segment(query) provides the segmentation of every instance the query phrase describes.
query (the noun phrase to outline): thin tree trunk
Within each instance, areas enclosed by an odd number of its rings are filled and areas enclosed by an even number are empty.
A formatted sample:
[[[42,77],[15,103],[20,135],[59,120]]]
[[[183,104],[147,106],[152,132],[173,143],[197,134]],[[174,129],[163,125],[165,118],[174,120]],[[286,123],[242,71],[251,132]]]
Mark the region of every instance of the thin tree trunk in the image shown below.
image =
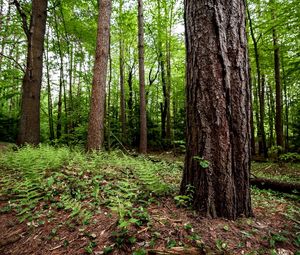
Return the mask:
[[[119,11],[119,39],[119,60],[120,80],[120,118],[122,134],[122,139],[121,139],[123,143],[127,142],[126,136],[127,138],[126,131],[126,111],[125,90],[125,82],[124,75],[125,77],[124,70],[124,48],[123,29],[122,25],[123,7],[123,0],[120,0]]]
[[[287,89],[287,85],[285,71],[283,57],[282,55],[281,60],[282,65],[283,79],[283,85],[284,93],[285,111],[285,124],[286,128],[285,133],[285,150],[288,151],[289,149],[289,105]]]
[[[261,84],[260,99],[260,127],[261,133],[262,153],[266,159],[268,156],[266,142],[265,130],[264,128],[265,110],[265,76],[266,75],[262,74]]]
[[[249,24],[251,37],[253,42],[254,47],[255,61],[256,65],[257,83],[258,90],[259,106],[259,116],[258,131],[259,153],[259,154],[265,156],[263,157],[267,157],[267,152],[266,141],[264,125],[264,114],[265,110],[264,95],[264,77],[262,80],[261,76],[260,59],[258,47],[258,42],[255,36],[253,28],[252,21],[250,14],[249,9],[247,9],[248,15]]]
[[[129,137],[131,137],[132,139],[134,132],[134,120],[133,103],[133,73],[134,63],[130,68],[129,66],[128,81],[127,79],[129,90],[128,106],[129,114],[128,124],[129,126],[129,133],[130,131]]]
[[[60,65],[59,72],[59,88],[58,103],[57,124],[57,139],[61,138],[62,132],[62,108],[64,102],[64,109],[67,120],[67,113],[66,96],[65,87],[64,70],[64,66],[63,55],[61,47],[61,38],[59,33],[57,17],[55,14],[55,29],[57,40],[57,46],[59,58],[59,67]],[[65,120],[64,125],[65,123],[64,131],[66,135],[68,131],[65,124],[67,123]]]
[[[0,28],[1,34],[3,33],[4,36],[4,30],[3,32],[4,15],[4,5],[3,0],[1,0],[0,3]],[[1,40],[0,57],[0,73],[2,69],[2,60],[4,51],[5,43],[5,37],[1,35]],[[5,27],[7,27],[9,22],[10,16],[10,11],[11,5],[8,5],[7,16],[6,20],[6,24]]]
[[[112,63],[111,50],[110,37],[109,39],[109,75],[108,88],[108,92],[107,109],[107,135],[108,151],[112,150],[111,149],[111,138],[110,140],[111,134],[111,116],[110,114],[111,110],[110,105],[111,107],[111,90],[112,72]]]
[[[112,7],[111,0],[99,0],[99,11],[98,22],[97,41],[93,81],[90,111],[88,129],[87,147],[87,151],[99,150],[102,149],[104,140],[104,129],[105,107],[105,93],[108,61],[110,37],[110,23],[111,11]]]
[[[274,72],[276,88],[276,113],[275,122],[276,138],[277,146],[279,146],[283,149],[284,144],[283,141],[283,137],[282,106],[282,91],[281,87],[280,66],[280,55],[279,51],[278,38],[277,33],[275,25],[272,30],[273,45],[274,51]],[[273,6],[271,7],[272,17],[273,21],[276,22],[275,11]],[[271,0],[271,4],[274,4],[274,0]]]
[[[49,31],[47,34],[47,46],[45,55],[46,59],[46,70],[47,84],[48,102],[48,113],[49,131],[49,140],[52,141],[55,139],[54,129],[53,116],[52,96],[51,91],[50,79],[49,54]]]
[[[138,0],[138,32],[139,64],[139,78],[140,100],[140,144],[139,149],[140,153],[146,154],[147,152],[147,119],[145,91],[145,86],[144,53],[144,27],[143,6],[143,0]]]
[[[161,39],[162,34],[162,30],[161,25],[162,21],[161,14],[161,0],[157,0],[157,5],[158,17],[157,28],[158,38],[157,36],[158,58],[159,64],[161,77],[161,81],[163,94],[163,101],[160,105],[161,113],[161,133],[162,139],[166,139],[166,129],[167,109],[167,86],[165,68],[165,61],[162,46],[162,37]]]
[[[58,103],[57,108],[58,106],[57,113],[57,124],[56,129],[57,135],[57,139],[61,139],[60,138],[62,134],[62,88],[61,75],[60,77],[59,88]]]
[[[255,135],[254,120],[254,116],[253,112],[254,112],[253,106],[253,102],[252,85],[252,80],[251,69],[249,66],[249,84],[250,90],[251,108],[250,112],[251,114],[250,118],[251,136],[251,156],[252,156],[256,155],[255,142]]]
[[[269,89],[269,90],[267,94],[268,98],[267,100],[269,105],[268,104],[269,112],[268,111],[269,119],[269,133],[270,131],[269,140],[269,147],[271,148],[274,144],[274,126],[275,108],[274,104],[273,91],[270,83],[268,87]]]
[[[69,53],[69,80],[68,103],[67,111],[69,116],[67,124],[68,128],[68,133],[72,133],[74,124],[71,115],[72,117],[73,107],[73,88],[72,88],[74,83],[73,82],[73,76],[75,79],[75,75],[72,74],[75,73],[76,73],[75,67],[76,67],[74,59],[74,54],[72,45],[69,45],[68,49]],[[73,66],[74,63],[74,68]]]
[[[167,2],[164,0],[165,13],[168,18],[168,26],[166,26],[166,65],[167,69],[166,88],[166,116],[167,120],[166,127],[166,137],[167,141],[171,142],[171,89],[171,83],[172,79],[171,74],[171,41],[173,18],[173,12],[174,2],[171,2],[171,5],[168,9]]]
[[[185,0],[186,54],[187,76],[186,87],[187,99],[186,103],[187,111],[187,132],[185,166],[181,186],[181,194],[188,195],[192,186],[192,204],[194,208],[209,217],[225,217],[231,219],[235,219],[240,216],[252,216],[250,191],[250,92],[248,74],[248,61],[244,1],[240,0],[218,1],[210,0],[206,1],[190,0]]]
[[[24,78],[23,77],[22,91],[21,114],[19,128],[19,132],[17,142],[19,145],[23,145],[27,143],[35,145],[39,144],[40,140],[40,97],[42,80],[43,64],[43,59],[44,43],[46,24],[48,0],[32,0],[32,12],[29,27],[27,23],[27,17],[17,0],[13,0],[22,19],[22,23],[24,31],[27,37],[27,59],[26,72]]]

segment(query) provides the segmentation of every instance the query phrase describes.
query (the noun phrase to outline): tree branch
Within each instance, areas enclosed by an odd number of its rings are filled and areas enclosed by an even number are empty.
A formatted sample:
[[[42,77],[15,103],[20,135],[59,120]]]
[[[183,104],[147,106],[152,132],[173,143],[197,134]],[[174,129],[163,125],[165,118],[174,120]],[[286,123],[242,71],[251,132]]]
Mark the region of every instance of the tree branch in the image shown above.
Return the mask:
[[[21,71],[25,74],[25,70],[23,66],[18,63],[15,59],[9,56],[3,55],[5,54],[0,53],[0,55],[6,58],[11,60],[19,67]]]
[[[27,21],[27,16],[25,12],[23,10],[18,0],[14,0],[13,3],[16,7],[19,14],[21,16],[23,29],[26,35],[28,40],[29,40],[30,36],[30,32]]]

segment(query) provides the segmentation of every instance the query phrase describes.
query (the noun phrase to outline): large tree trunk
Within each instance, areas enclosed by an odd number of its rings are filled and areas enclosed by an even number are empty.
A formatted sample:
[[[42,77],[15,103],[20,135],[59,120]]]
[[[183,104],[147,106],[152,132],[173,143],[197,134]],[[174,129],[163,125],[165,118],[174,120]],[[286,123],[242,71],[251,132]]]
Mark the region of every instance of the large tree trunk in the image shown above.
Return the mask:
[[[32,0],[32,13],[30,19],[30,24],[28,27],[26,14],[23,11],[18,1],[16,0],[14,2],[22,18],[23,26],[24,31],[27,37],[27,60],[26,71],[23,79],[22,90],[21,115],[20,117],[19,130],[17,142],[19,145],[30,144],[37,145],[40,141],[40,96],[42,80],[43,62],[44,41],[45,35],[47,11],[47,0]]]
[[[98,150],[102,149],[104,138],[105,97],[106,79],[107,75],[108,59],[109,51],[110,19],[112,6],[111,5],[111,0],[100,0],[99,5],[98,29],[97,34],[97,41],[93,81],[90,111],[88,129],[87,150],[89,151]]]
[[[185,15],[187,58],[187,79],[186,83],[187,103],[187,132],[185,166],[181,186],[181,194],[188,194],[193,188],[193,207],[209,217],[225,217],[231,219],[235,219],[240,216],[252,216],[251,206],[249,174],[250,166],[250,93],[248,75],[248,67],[247,44],[245,22],[245,9],[244,2],[240,0],[219,1],[207,0],[209,1],[185,0]]]
[[[146,105],[145,80],[144,59],[144,27],[143,6],[143,0],[138,0],[138,37],[139,59],[139,77],[140,99],[140,145],[139,147],[140,153],[147,153],[147,126]]]

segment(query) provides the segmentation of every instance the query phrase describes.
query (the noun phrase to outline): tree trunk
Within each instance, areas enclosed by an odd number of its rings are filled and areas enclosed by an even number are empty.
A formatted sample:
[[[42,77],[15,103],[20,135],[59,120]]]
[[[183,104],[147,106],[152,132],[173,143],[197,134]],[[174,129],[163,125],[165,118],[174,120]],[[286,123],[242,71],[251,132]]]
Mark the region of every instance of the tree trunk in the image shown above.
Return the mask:
[[[49,51],[49,30],[47,33],[47,48],[45,56],[46,58],[46,70],[47,84],[48,102],[48,113],[49,131],[49,140],[52,141],[54,140],[55,136],[54,132],[53,113],[52,98],[50,80],[50,74]]]
[[[109,62],[109,73],[108,90],[107,107],[107,145],[108,143],[107,148],[109,152],[111,149],[111,113],[110,115],[111,107],[110,109],[111,103],[111,90],[112,72],[112,63],[111,48],[110,40],[111,40],[109,37],[109,58],[108,56]]]
[[[168,24],[166,27],[166,66],[167,72],[166,85],[166,116],[167,120],[166,127],[166,138],[168,142],[171,142],[171,85],[172,81],[171,64],[171,37],[172,33],[173,15],[174,2],[171,2],[169,7],[166,0],[163,1],[166,16],[167,16],[168,20]]]
[[[251,104],[250,115],[251,113],[250,118],[251,138],[251,155],[252,157],[256,155],[255,142],[255,130],[254,125],[253,102],[252,85],[252,80],[251,69],[249,65],[249,69],[248,71],[249,75],[249,79],[250,97]]]
[[[27,37],[27,62],[25,75],[23,79],[22,92],[21,113],[17,143],[20,145],[29,144],[37,145],[40,141],[40,97],[42,80],[43,62],[44,41],[45,35],[47,12],[47,0],[32,0],[32,13],[30,19],[30,24],[28,27],[26,14],[25,14],[20,6],[19,2],[16,0],[14,2],[22,18],[23,26],[24,31]]]
[[[57,139],[61,138],[62,132],[62,111],[63,99],[62,101],[63,95],[63,91],[64,93],[64,103],[65,113],[67,117],[66,104],[65,82],[64,73],[64,68],[63,53],[61,47],[61,38],[59,32],[58,25],[57,16],[55,13],[55,30],[57,41],[57,46],[59,58],[59,92],[58,99],[57,128]],[[66,127],[65,128],[65,133],[67,133]],[[65,124],[66,125],[66,121]]]
[[[59,88],[58,102],[57,109],[57,127],[56,125],[57,139],[59,139],[61,137],[62,133],[62,84],[61,79],[60,77]]]
[[[254,47],[255,62],[256,66],[257,84],[258,91],[259,105],[259,116],[258,131],[259,153],[259,154],[265,156],[263,157],[267,157],[266,137],[265,136],[264,122],[265,104],[264,100],[265,90],[264,91],[265,80],[264,75],[261,79],[260,59],[258,47],[258,42],[255,36],[253,28],[252,21],[250,14],[249,9],[247,9],[249,22],[250,32]]]
[[[280,61],[279,50],[277,33],[275,25],[272,30],[273,45],[274,51],[274,72],[276,88],[276,111],[275,122],[276,138],[277,146],[281,146],[283,148],[284,144],[283,141],[283,137],[282,106],[282,92],[281,87],[280,66]],[[273,21],[276,22],[275,11],[273,7],[271,7]],[[275,1],[271,0],[272,5]]]
[[[133,138],[134,130],[134,120],[133,103],[133,73],[134,63],[133,65],[129,67],[129,70],[127,82],[128,83],[129,91],[128,105],[129,115],[128,122],[129,128],[128,133],[129,131],[129,137]],[[131,145],[133,145],[132,143]],[[132,139],[131,140],[132,142]]]
[[[145,86],[144,53],[144,27],[143,6],[143,0],[138,0],[138,42],[139,54],[138,52],[139,58],[139,78],[140,100],[140,144],[139,149],[140,153],[146,154],[147,152],[147,119],[145,90]]]
[[[250,165],[250,93],[248,75],[248,67],[247,44],[245,22],[245,9],[244,2],[240,0],[220,1],[212,1],[185,0],[185,17],[187,58],[186,87],[187,99],[186,103],[187,109],[187,132],[185,166],[181,186],[181,194],[189,195],[192,188],[192,203],[194,208],[209,217],[225,217],[231,219],[235,219],[240,216],[252,216],[251,206],[249,173]]]
[[[167,100],[167,86],[165,68],[165,61],[162,46],[162,37],[161,39],[162,34],[162,30],[161,5],[161,0],[157,0],[157,12],[158,17],[157,26],[157,34],[158,32],[157,39],[157,44],[158,50],[157,48],[159,66],[160,68],[161,80],[163,95],[163,101],[160,105],[161,111],[161,133],[162,139],[166,139],[166,130],[167,110],[168,103]]]
[[[269,89],[269,90],[267,94],[268,107],[269,123],[269,147],[271,148],[274,144],[274,137],[273,133],[274,127],[274,118],[275,114],[273,92],[271,85],[270,83],[268,87]]]
[[[94,69],[93,81],[90,111],[88,129],[87,147],[87,151],[99,150],[102,149],[104,138],[105,97],[106,80],[107,74],[108,61],[110,37],[110,19],[112,6],[111,5],[111,0],[100,0],[99,3],[98,29],[97,34],[97,42]]]
[[[285,111],[285,128],[286,126],[285,133],[285,143],[284,141],[285,146],[285,150],[288,151],[289,149],[289,102],[287,86],[286,77],[285,68],[282,53],[281,58],[282,67],[283,77],[283,85],[284,93]]]
[[[266,159],[268,156],[268,155],[266,143],[266,138],[264,126],[265,110],[265,76],[266,75],[262,74],[261,84],[259,96],[260,108],[260,121],[261,139],[261,144],[262,142],[261,149],[261,153]]]
[[[122,139],[121,139],[123,143],[126,143],[126,136],[127,138],[126,131],[126,110],[125,93],[124,66],[125,62],[124,61],[124,48],[123,29],[122,25],[123,7],[123,0],[120,0],[119,11],[119,39],[119,58],[120,78],[120,113],[121,111],[120,118],[122,133]]]

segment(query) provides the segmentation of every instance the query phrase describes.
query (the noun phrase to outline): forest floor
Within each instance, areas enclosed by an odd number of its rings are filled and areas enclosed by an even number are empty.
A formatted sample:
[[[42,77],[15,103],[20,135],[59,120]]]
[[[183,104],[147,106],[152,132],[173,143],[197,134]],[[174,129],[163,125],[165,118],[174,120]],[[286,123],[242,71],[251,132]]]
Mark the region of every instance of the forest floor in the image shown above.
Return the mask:
[[[70,152],[67,148],[57,149],[49,147],[42,147],[38,149],[27,148],[17,151],[3,149],[0,158],[0,255],[36,254],[154,254],[300,254],[300,215],[299,211],[300,199],[298,195],[291,195],[252,188],[253,218],[241,218],[235,221],[223,219],[208,219],[200,216],[189,207],[189,197],[177,196],[182,168],[182,157],[174,157],[170,154],[155,155],[148,158],[127,156],[119,152],[105,153],[87,156],[80,152]],[[257,176],[277,178],[278,179],[299,182],[300,164],[280,164],[269,162],[267,163],[253,163],[252,173]]]

